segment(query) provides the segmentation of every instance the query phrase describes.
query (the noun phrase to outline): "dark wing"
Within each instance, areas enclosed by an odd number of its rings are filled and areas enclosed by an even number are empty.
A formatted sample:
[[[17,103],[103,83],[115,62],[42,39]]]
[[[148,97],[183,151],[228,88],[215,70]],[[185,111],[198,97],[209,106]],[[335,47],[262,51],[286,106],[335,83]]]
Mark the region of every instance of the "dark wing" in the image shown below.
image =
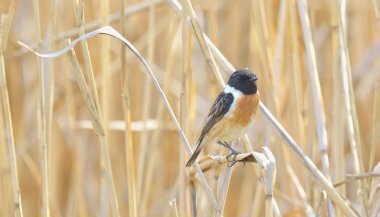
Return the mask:
[[[226,93],[222,92],[217,98],[212,106],[208,116],[208,119],[202,131],[198,141],[198,145],[202,141],[205,136],[216,123],[223,118],[223,117],[229,110],[233,102],[234,98],[232,94],[230,93]]]

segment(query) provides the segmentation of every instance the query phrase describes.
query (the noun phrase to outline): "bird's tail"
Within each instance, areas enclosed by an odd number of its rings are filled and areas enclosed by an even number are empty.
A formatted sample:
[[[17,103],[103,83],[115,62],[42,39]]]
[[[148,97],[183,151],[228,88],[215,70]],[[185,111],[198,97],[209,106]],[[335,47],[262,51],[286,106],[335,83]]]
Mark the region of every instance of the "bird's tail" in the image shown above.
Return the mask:
[[[198,144],[196,149],[193,153],[186,165],[186,167],[188,167],[192,166],[195,161],[199,155],[200,154],[202,145],[200,144]]]

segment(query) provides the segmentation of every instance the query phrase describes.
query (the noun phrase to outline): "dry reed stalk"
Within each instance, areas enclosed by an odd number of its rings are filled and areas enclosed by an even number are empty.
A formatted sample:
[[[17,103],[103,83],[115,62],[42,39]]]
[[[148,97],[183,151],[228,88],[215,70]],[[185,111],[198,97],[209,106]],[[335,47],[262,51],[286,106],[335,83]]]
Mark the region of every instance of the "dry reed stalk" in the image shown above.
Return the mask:
[[[37,57],[37,81],[39,85],[39,94],[37,110],[38,114],[39,142],[40,162],[40,166],[42,179],[41,186],[41,203],[41,208],[42,216],[46,217],[50,216],[49,209],[49,195],[48,162],[48,158],[47,129],[46,107],[45,84],[45,77],[44,62],[42,58]],[[41,49],[42,43],[40,16],[39,0],[34,0],[33,5],[37,38],[38,44],[39,49]]]
[[[148,141],[150,136],[147,130],[143,130],[141,134],[139,146],[139,152],[137,164],[137,177],[136,181],[137,185],[137,197],[141,205],[141,197],[143,186],[143,180],[145,172],[145,167],[146,157],[148,154],[148,142],[151,148],[152,143]],[[150,65],[154,62],[155,38],[155,33],[156,29],[154,23],[156,10],[155,5],[151,4],[149,8],[148,16],[147,47],[147,60]],[[152,99],[152,87],[151,80],[149,76],[145,76],[144,83],[144,98],[142,108],[142,120],[145,122],[149,117]]]
[[[13,131],[12,116],[10,106],[8,89],[6,79],[6,74],[4,57],[4,53],[6,49],[7,45],[7,41],[14,14],[14,2],[12,2],[7,15],[1,14],[0,19],[0,80],[1,102],[3,112],[2,112],[4,121],[4,125],[2,124],[1,126],[5,126],[5,134],[7,146],[8,160],[9,164],[12,183],[13,199],[13,204],[14,216],[18,217],[22,217],[23,215],[22,203],[20,189],[18,174],[17,158],[16,157],[14,135]]]
[[[380,15],[379,8],[377,0],[372,0],[372,5],[374,9],[376,19],[378,26],[379,29],[380,27]]]
[[[326,120],[325,115],[324,106],[318,73],[316,58],[315,54],[313,38],[312,38],[310,25],[309,16],[307,9],[306,1],[302,0],[297,0],[298,6],[302,27],[306,52],[308,70],[309,74],[309,83],[311,87],[315,118],[319,147],[321,157],[323,172],[328,180],[331,182],[330,173],[328,154],[328,142],[326,126]],[[335,211],[333,206],[330,200],[327,200],[328,206],[329,216],[335,216]]]
[[[0,149],[0,194],[1,192],[0,198],[2,202],[2,206],[5,208],[0,209],[0,215],[3,216],[11,216],[15,214],[14,203],[14,199],[12,193],[12,181],[13,180],[9,179],[10,167],[8,157],[6,141],[6,132],[2,130],[0,132],[0,140],[1,142]],[[5,126],[5,122],[3,116],[4,115],[0,116],[0,125],[1,127]],[[0,106],[0,110],[1,114],[3,114],[2,106]]]
[[[194,33],[201,48],[204,57],[207,63],[214,75],[219,84],[220,85],[224,86],[224,81],[217,66],[214,58],[205,40],[205,38],[200,26],[200,25],[196,17],[196,15],[191,3],[190,0],[182,0],[185,10],[190,19]]]
[[[102,119],[104,132],[105,132],[105,136],[100,139],[101,150],[100,159],[101,164],[100,168],[101,172],[101,205],[100,211],[104,216],[108,215],[108,202],[106,198],[110,199],[113,212],[113,216],[120,216],[120,211],[118,205],[116,191],[113,180],[112,183],[111,195],[108,188],[110,182],[104,179],[108,179],[106,173],[112,174],[112,169],[111,164],[109,157],[109,153],[110,143],[109,135],[110,133],[108,124],[110,120],[110,107],[109,109],[110,101],[110,73],[109,66],[111,65],[110,60],[110,38],[102,38],[98,39],[100,44],[99,51],[100,49],[100,62],[101,86],[102,84],[101,93],[101,101],[100,105],[102,113],[101,115]],[[110,0],[101,0],[100,3],[100,17],[101,25],[104,26],[109,25]],[[111,172],[105,172],[103,171],[110,169]]]
[[[127,173],[128,198],[129,210],[129,216],[134,217],[138,216],[137,202],[136,191],[136,175],[135,166],[134,147],[132,131],[131,126],[131,114],[130,97],[128,87],[129,77],[129,71],[126,66],[126,51],[125,46],[121,46],[121,72],[123,92],[122,99],[123,111],[124,115],[125,127],[124,133],[125,147],[125,153]],[[120,0],[121,5],[121,9],[120,14],[122,15],[120,21],[120,25],[121,33],[124,37],[126,34],[125,16],[123,12],[125,7],[125,3],[124,0]]]
[[[44,60],[45,74],[46,90],[45,88],[46,100],[46,140],[47,144],[51,144],[49,147],[47,154],[48,156],[47,161],[49,165],[49,168],[57,168],[58,159],[59,151],[59,147],[57,147],[52,135],[53,131],[53,126],[54,121],[53,114],[55,99],[54,101],[55,87],[55,68],[55,61],[53,60],[48,61]],[[50,5],[49,12],[51,20],[48,24],[47,30],[43,47],[47,50],[55,50],[55,45],[54,34],[57,30],[57,4],[56,0],[49,0]],[[57,170],[53,170],[49,169],[48,171],[49,175],[48,179],[50,195],[57,195],[58,178],[57,174]],[[51,197],[50,202],[52,206],[51,208],[52,212],[52,215],[60,211],[57,208],[57,197]]]
[[[152,5],[159,5],[165,1],[163,0],[146,0],[141,2],[140,2],[123,9],[124,13],[124,16],[130,16],[145,10],[149,8],[151,4]],[[57,34],[56,38],[57,40],[61,40],[80,35],[82,30],[79,28],[73,28]],[[102,25],[100,20],[96,20],[83,24],[83,30],[86,31],[91,31],[101,27]],[[109,15],[109,21],[110,23],[115,22],[119,20],[121,16],[121,12],[116,12]],[[24,48],[22,48],[14,52],[13,56],[18,56],[26,54],[28,50]],[[29,45],[32,49],[36,49],[38,45],[37,43],[33,43]],[[72,0],[75,2],[81,2],[81,0]]]
[[[345,156],[344,142],[343,138],[344,132],[344,112],[342,90],[342,85],[341,76],[339,76],[339,59],[334,57],[333,68],[332,70],[333,86],[333,123],[331,134],[332,153],[333,159],[332,164],[332,168],[334,168],[333,181],[337,181],[344,180],[345,166],[344,156]],[[333,31],[332,36],[332,56],[336,57],[339,56],[339,31]],[[339,15],[338,11],[331,7],[331,28],[336,28],[339,24]],[[337,189],[344,197],[346,195],[345,186],[343,186]],[[342,215],[340,210],[336,210],[337,217]]]
[[[70,212],[67,213],[71,216],[75,216],[75,210],[78,216],[88,216],[87,205],[86,207],[84,191],[81,185],[81,181],[84,177],[84,163],[86,160],[87,156],[81,153],[85,153],[82,146],[79,145],[80,141],[76,131],[72,130],[72,135],[70,139],[70,143],[74,145],[76,149],[75,157],[75,165],[72,173],[74,178],[72,185],[74,185],[74,193],[72,193],[73,202],[68,204],[72,206],[72,214],[70,215]],[[74,96],[75,96],[73,88],[67,76],[63,76],[64,82],[64,89],[66,93],[65,101],[67,105],[69,117],[69,125],[71,129],[75,129],[75,121],[77,114],[75,108]]]
[[[228,166],[224,177],[221,181],[221,186],[218,190],[219,202],[220,211],[215,213],[215,216],[223,216],[224,207],[229,187],[229,184],[232,173],[233,165],[238,162],[243,163],[250,162],[254,162],[258,164],[257,166],[254,166],[255,171],[259,178],[259,179],[265,190],[266,195],[265,198],[265,212],[266,216],[272,216],[274,211],[276,216],[280,216],[278,207],[274,200],[273,195],[274,183],[276,175],[276,162],[274,157],[271,151],[267,147],[263,147],[265,153],[258,153],[253,151],[246,153],[241,153],[233,157],[232,161],[230,160],[230,156],[222,156],[218,155],[214,156],[206,156],[202,158],[198,161],[203,172],[206,172],[216,167],[220,167],[220,164],[225,164],[230,165],[232,162],[232,166]],[[196,173],[195,169],[193,168],[189,170],[189,175],[193,177]],[[235,140],[232,144],[233,148],[237,144]]]
[[[296,174],[292,168],[288,166],[287,169],[290,176],[293,182],[297,189],[299,194],[303,201],[305,208],[305,213],[306,213],[308,217],[316,217],[316,214],[311,205],[303,188]]]
[[[116,192],[113,178],[112,171],[107,142],[105,136],[104,126],[103,128],[101,116],[95,104],[95,101],[93,97],[91,97],[88,87],[86,83],[74,50],[72,49],[70,55],[73,66],[74,67],[73,71],[74,80],[78,85],[80,89],[82,95],[85,101],[87,109],[88,109],[90,114],[91,120],[93,124],[94,130],[97,135],[99,139],[100,144],[102,153],[104,158],[102,159],[105,167],[105,178],[107,186],[110,188],[109,197],[111,201],[112,210],[113,212],[113,216],[120,216],[116,196]]]
[[[169,205],[173,207],[174,213],[175,215],[173,216],[178,217],[180,216],[178,210],[177,204],[177,200],[174,198],[173,200],[169,201]]]
[[[161,148],[155,144],[150,151],[151,153],[145,173],[144,183],[143,186],[145,186],[142,196],[142,202],[139,206],[141,211],[141,216],[146,216],[146,211],[148,211],[147,206],[153,183],[154,179],[154,167],[159,159]],[[166,63],[164,78],[162,84],[164,93],[167,93],[171,82],[173,82],[173,76],[174,68],[173,70],[174,62],[174,56],[175,42],[170,45],[168,56]],[[164,121],[163,117],[165,108],[162,103],[159,103],[155,116],[154,120],[161,120],[162,124]],[[151,136],[151,141],[159,141],[162,135],[161,134],[162,131],[160,129],[156,129],[153,133],[152,138]],[[170,30],[169,35],[172,37],[168,40],[174,42],[174,31],[173,34]],[[170,18],[171,22],[168,26],[175,26],[176,22]]]
[[[219,29],[218,24],[218,19],[217,6],[218,2],[214,1],[209,1],[209,8],[208,12],[210,13],[209,16],[210,33],[210,37],[213,42],[217,45],[219,44],[219,40],[218,33]]]
[[[339,41],[341,70],[342,84],[344,95],[344,101],[345,105],[346,115],[347,128],[350,140],[351,147],[351,151],[353,156],[354,170],[355,173],[362,173],[365,171],[362,157],[362,148],[360,136],[359,127],[355,103],[355,96],[353,90],[353,88],[350,61],[347,45],[347,38],[346,33],[347,29],[346,18],[346,9],[347,5],[345,0],[341,0],[339,6],[339,22]],[[363,197],[359,199],[361,199],[362,204],[366,205],[368,204],[367,197],[368,199],[367,190],[367,185],[366,180],[360,180],[360,186]],[[368,216],[368,207],[364,206],[363,209],[362,215]]]
[[[264,86],[268,88],[266,88],[267,96],[264,100],[266,100],[268,106],[275,114],[279,114],[282,106],[277,102],[279,102],[278,93],[283,82],[275,82],[280,80],[279,79],[275,79],[275,75],[273,57],[270,41],[270,34],[269,28],[267,22],[267,15],[262,1],[252,1],[251,8],[251,15],[255,25],[251,27],[256,34],[257,41],[256,43],[263,52],[259,52],[260,59],[263,64],[262,64],[264,80]],[[290,163],[288,150],[286,150],[281,146],[273,146],[277,154],[276,158],[279,163],[279,177],[286,177],[286,169],[285,165],[288,165]],[[289,180],[285,179],[280,179],[279,183],[282,189],[288,193],[288,195],[293,195],[295,194],[291,184]],[[272,129],[268,128],[266,133],[267,141],[269,141],[272,136]]]
[[[179,204],[181,216],[185,216],[186,204],[185,206],[186,198],[186,181],[185,170],[186,172],[185,164],[186,154],[183,149],[179,149],[179,165],[178,170],[179,176],[178,181],[179,179],[179,192],[178,196],[179,200]],[[185,86],[186,81],[184,80],[187,78],[182,78],[183,80],[181,89],[180,100],[180,124],[186,134],[188,132],[187,121],[187,106],[186,95],[187,97],[186,90],[186,84]],[[183,74],[187,73],[183,72]],[[182,76],[185,77],[184,75]],[[177,214],[178,216],[178,211]]]
[[[227,197],[228,192],[231,178],[233,170],[234,167],[232,165],[231,167],[227,167],[225,173],[224,171],[224,176],[221,180],[221,184],[218,190],[218,195],[219,199],[218,203],[220,208],[218,212],[217,211],[215,216],[220,217],[224,216],[224,210],[225,204]],[[234,141],[231,145],[232,148],[236,148],[237,144],[238,146],[238,141]]]
[[[288,5],[289,1],[281,1],[280,6],[277,24],[278,22],[278,28],[277,32],[275,49],[273,57],[273,76],[276,81],[279,77],[279,68],[281,65],[281,61],[283,53],[284,42],[286,34],[285,30],[286,24],[284,23],[288,20],[286,18],[289,13],[288,12]]]
[[[264,196],[263,186],[261,185],[256,185],[255,194],[253,196],[252,207],[250,213],[252,214],[249,216],[254,217],[261,215],[259,214],[262,206],[263,208],[263,201],[262,199]]]
[[[269,148],[264,146],[263,148],[265,156],[266,157],[268,162],[267,165],[259,165],[265,169],[262,169],[264,172],[263,178],[264,176],[265,189],[264,187],[265,193],[265,213],[266,217],[272,217],[274,212],[276,215],[276,217],[280,216],[278,206],[273,196],[275,180],[276,176],[276,162],[275,158]]]
[[[301,147],[305,144],[305,129],[304,131],[305,126],[303,117],[302,113],[303,109],[303,95],[301,71],[300,63],[300,59],[298,54],[299,48],[298,36],[297,31],[296,12],[295,7],[296,1],[290,1],[288,7],[291,9],[289,9],[291,25],[291,39],[292,49],[291,47],[292,52],[291,63],[292,67],[291,70],[293,75],[294,85],[294,93],[295,97],[296,107],[295,111],[297,115],[298,131],[298,140]]]
[[[86,75],[85,80],[89,80],[90,86],[89,92],[90,95],[93,99],[93,104],[94,108],[100,115],[101,117],[101,113],[99,103],[99,98],[98,93],[96,87],[95,77],[90,54],[90,49],[89,51],[87,40],[84,40],[80,42],[81,48],[83,55]],[[84,4],[82,1],[78,0],[73,0],[74,9],[75,13],[75,16],[78,33],[81,36],[85,34],[85,29],[84,8]],[[83,213],[83,209],[79,210]],[[99,125],[102,123],[98,123]]]
[[[90,90],[94,98],[94,102],[96,107],[98,108],[98,112],[100,112],[99,109],[99,99],[96,87],[95,77],[91,59],[90,52],[88,46],[87,40],[84,40],[80,42],[80,43],[83,54],[85,65],[87,77],[89,78],[90,86]],[[78,0],[73,0],[74,2],[76,19],[76,23],[78,26],[78,33],[81,37],[85,34],[85,30],[84,25],[85,25],[84,12],[84,4],[82,1]]]
[[[267,99],[269,103],[269,107],[274,111],[277,111],[278,107],[276,102],[278,101],[277,97],[277,93],[273,73],[274,73],[273,66],[273,56],[270,41],[269,31],[267,21],[267,17],[265,9],[262,1],[257,0],[252,2],[251,7],[252,12],[251,15],[254,21],[255,27],[258,26],[258,28],[253,28],[256,33],[257,37],[257,42],[258,46],[262,45],[263,52],[260,52],[260,59],[263,63],[262,65],[263,69],[263,73],[265,86],[269,88],[269,96]]]
[[[276,162],[274,157],[272,153],[268,148],[264,146],[264,154],[260,153],[252,152],[239,154],[235,156],[232,162],[234,163],[239,162],[254,162],[258,163],[257,168],[255,165],[255,171],[264,187],[266,195],[265,198],[265,216],[272,216],[274,212],[275,216],[281,216],[279,213],[279,208],[273,197],[274,182],[276,175]],[[215,214],[217,216],[223,216],[223,212],[227,193],[229,188],[229,184],[232,172],[232,167],[228,167],[225,176],[222,180],[222,184],[219,190],[219,200],[220,212]],[[211,156],[207,158],[220,164],[229,164],[231,163],[226,156]],[[199,160],[202,161],[201,166],[204,172],[217,165],[213,162]],[[193,169],[192,173],[194,176],[195,172]],[[236,145],[236,142],[231,145]]]
[[[182,79],[180,105],[181,116],[180,119],[181,125],[186,135],[190,134],[189,124],[190,124],[189,116],[191,107],[189,109],[190,101],[190,82],[192,74],[191,73],[192,45],[191,47],[192,38],[187,24],[188,20],[187,14],[183,11],[181,15],[181,24],[182,36],[181,40],[182,44],[181,56],[182,58]],[[179,199],[179,208],[180,216],[191,216],[190,208],[186,207],[186,180],[187,178],[185,172],[186,172],[185,163],[186,155],[185,150],[179,149]]]
[[[379,95],[380,97],[379,91],[380,93],[379,83],[377,82],[374,89],[373,107],[372,120],[372,127],[371,125],[372,130],[372,134],[371,141],[370,145],[371,145],[370,149],[369,166],[369,170],[372,170],[374,165],[376,150],[377,138],[376,127],[378,122],[377,111],[378,113],[379,103]]]
[[[346,118],[351,147],[354,160],[354,168],[356,173],[360,173],[364,172],[364,167],[362,161],[360,160],[361,156],[360,152],[361,146],[359,131],[356,119],[356,110],[354,105],[355,101],[353,92],[352,83],[350,63],[346,39],[346,2],[345,0],[341,0],[339,6],[339,13],[340,17],[339,28],[339,40],[341,63],[341,68],[342,84],[344,95],[344,100],[346,112]]]

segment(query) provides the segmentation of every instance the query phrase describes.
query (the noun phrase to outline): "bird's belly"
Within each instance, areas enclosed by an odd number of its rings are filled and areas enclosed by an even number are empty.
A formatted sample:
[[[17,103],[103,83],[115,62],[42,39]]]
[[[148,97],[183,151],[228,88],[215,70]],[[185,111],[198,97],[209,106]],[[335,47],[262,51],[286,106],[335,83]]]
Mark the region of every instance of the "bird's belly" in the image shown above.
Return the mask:
[[[208,134],[207,137],[212,140],[217,140],[229,142],[233,140],[239,139],[240,137],[245,131],[248,125],[243,126],[235,122],[230,118],[224,118],[213,127]]]

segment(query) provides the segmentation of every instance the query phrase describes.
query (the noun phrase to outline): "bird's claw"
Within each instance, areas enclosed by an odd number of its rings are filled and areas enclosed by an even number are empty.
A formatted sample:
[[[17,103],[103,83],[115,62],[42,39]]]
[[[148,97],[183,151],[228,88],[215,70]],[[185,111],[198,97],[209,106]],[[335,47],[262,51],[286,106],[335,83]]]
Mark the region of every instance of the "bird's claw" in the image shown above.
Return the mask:
[[[228,162],[228,167],[231,167],[239,161],[236,161],[236,156],[242,153],[234,149],[229,145],[227,144],[229,143],[225,142],[218,141],[218,145],[219,144],[228,149],[229,149],[230,153],[227,157],[226,155],[226,159]],[[228,159],[232,156],[233,156],[232,160],[230,160]]]

